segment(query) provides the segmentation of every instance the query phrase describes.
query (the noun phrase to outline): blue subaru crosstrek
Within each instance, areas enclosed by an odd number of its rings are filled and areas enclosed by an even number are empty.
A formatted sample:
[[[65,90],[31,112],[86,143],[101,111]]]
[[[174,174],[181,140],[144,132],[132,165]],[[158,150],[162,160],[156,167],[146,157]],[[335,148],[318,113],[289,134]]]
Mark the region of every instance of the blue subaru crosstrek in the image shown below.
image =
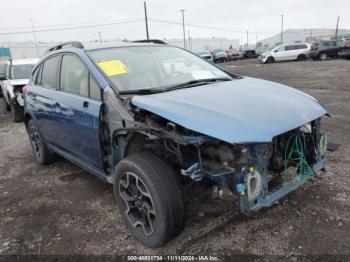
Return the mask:
[[[182,190],[186,183],[208,179],[215,184],[219,197],[230,191],[238,196],[241,212],[249,214],[270,206],[305,182],[324,166],[327,134],[320,131],[321,118],[329,113],[315,98],[295,89],[278,83],[247,77],[237,76],[183,49],[164,44],[144,43],[126,43],[115,46],[96,46],[88,48],[77,41],[54,46],[33,70],[29,85],[24,88],[25,99],[24,118],[35,159],[42,164],[51,163],[58,154],[113,185],[118,208],[134,237],[148,247],[161,246],[179,234],[185,225],[185,212]]]

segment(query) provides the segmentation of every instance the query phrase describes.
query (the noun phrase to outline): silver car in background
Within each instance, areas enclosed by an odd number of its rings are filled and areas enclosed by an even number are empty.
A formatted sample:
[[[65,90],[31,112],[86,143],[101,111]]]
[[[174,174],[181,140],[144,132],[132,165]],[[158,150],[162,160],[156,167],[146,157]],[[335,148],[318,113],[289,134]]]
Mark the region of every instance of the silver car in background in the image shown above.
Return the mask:
[[[6,61],[6,69],[5,76],[1,84],[2,92],[5,103],[7,110],[11,111],[12,115],[12,120],[15,122],[19,122],[23,120],[23,109],[24,103],[23,96],[23,92],[22,88],[29,83],[29,78],[35,65],[39,62],[39,58],[28,58],[24,59],[17,59],[10,61]]]
[[[227,62],[228,60],[228,56],[226,52],[222,49],[215,49],[211,51],[211,52],[213,56],[214,62]]]
[[[214,62],[214,60],[213,56],[210,52],[206,51],[202,51],[204,52],[199,52],[198,55],[203,58],[211,62]]]
[[[260,55],[258,59],[261,63],[272,63],[278,61],[289,61],[296,60],[300,61],[305,60],[310,57],[309,56],[311,50],[311,46],[309,44],[305,43],[300,43],[296,44],[292,44],[280,45]]]

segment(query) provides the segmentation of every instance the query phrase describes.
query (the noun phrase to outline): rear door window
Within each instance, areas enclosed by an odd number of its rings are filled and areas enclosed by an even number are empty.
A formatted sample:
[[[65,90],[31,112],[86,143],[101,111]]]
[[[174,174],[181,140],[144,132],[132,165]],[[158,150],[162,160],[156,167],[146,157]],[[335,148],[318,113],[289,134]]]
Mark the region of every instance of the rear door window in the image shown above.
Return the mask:
[[[53,57],[48,59],[44,62],[43,67],[41,79],[41,85],[46,88],[50,88],[54,89],[58,88],[58,80],[59,64],[60,58],[59,56],[55,56]]]
[[[295,46],[296,45],[290,45],[285,47],[286,51],[291,51],[296,49]]]
[[[303,44],[299,45],[298,44],[298,49],[307,49],[308,48],[307,45]]]

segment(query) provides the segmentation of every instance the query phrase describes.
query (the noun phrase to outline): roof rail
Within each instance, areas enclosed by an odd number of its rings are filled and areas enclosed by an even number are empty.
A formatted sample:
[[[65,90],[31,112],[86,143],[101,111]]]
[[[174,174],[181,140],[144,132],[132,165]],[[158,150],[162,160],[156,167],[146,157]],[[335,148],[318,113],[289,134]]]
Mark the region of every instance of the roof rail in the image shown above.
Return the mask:
[[[67,42],[61,43],[52,47],[48,49],[45,53],[46,54],[50,52],[62,49],[66,46],[71,47],[79,48],[83,49],[84,47],[82,43],[78,41],[69,41],[71,42]]]
[[[162,44],[168,44],[162,40],[156,39],[150,39],[148,40],[138,40],[132,41],[130,42],[137,43],[147,43]]]

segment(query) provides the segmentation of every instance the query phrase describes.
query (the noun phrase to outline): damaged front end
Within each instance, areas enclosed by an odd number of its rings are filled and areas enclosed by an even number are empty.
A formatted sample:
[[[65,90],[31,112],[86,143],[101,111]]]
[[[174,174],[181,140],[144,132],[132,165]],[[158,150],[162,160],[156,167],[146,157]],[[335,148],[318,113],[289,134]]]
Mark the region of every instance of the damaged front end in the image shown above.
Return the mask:
[[[197,161],[195,161],[186,169],[182,169],[182,174],[189,177],[196,182],[206,177],[216,182],[219,186],[221,191],[229,189],[240,197],[241,212],[250,213],[258,210],[264,207],[269,207],[304,183],[318,171],[324,167],[325,160],[324,156],[327,145],[327,133],[320,133],[320,118],[298,128],[275,137],[271,143],[233,144],[234,145],[218,141],[209,141],[192,147],[197,155]]]

